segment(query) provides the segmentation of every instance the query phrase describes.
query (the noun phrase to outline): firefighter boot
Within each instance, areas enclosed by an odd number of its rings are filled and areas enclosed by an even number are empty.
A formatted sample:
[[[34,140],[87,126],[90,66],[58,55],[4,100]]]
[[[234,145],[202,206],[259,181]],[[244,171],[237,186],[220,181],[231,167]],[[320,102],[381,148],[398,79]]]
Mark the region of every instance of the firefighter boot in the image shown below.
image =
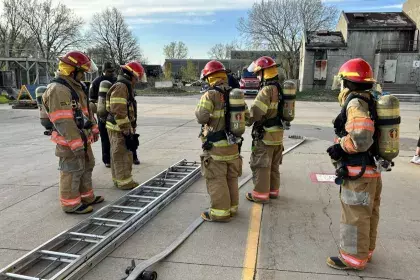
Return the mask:
[[[88,203],[86,203],[87,206],[94,205],[94,204],[98,204],[104,201],[104,197],[100,196],[96,196],[94,200],[92,202]]]
[[[267,203],[269,203],[269,200],[261,200],[253,197],[252,193],[247,193],[246,195],[246,199],[252,202],[264,204]]]
[[[327,265],[335,269],[340,270],[362,270],[364,269],[359,269],[348,265],[343,261],[342,261],[340,257],[329,257],[327,260]]]
[[[125,185],[119,186],[116,187],[122,190],[130,190],[135,188],[140,185],[138,184],[140,183],[138,183],[134,181],[131,182]]]
[[[71,214],[86,214],[92,212],[93,210],[92,206],[90,206],[85,204],[81,204],[79,207],[72,211],[66,211],[66,213]]]

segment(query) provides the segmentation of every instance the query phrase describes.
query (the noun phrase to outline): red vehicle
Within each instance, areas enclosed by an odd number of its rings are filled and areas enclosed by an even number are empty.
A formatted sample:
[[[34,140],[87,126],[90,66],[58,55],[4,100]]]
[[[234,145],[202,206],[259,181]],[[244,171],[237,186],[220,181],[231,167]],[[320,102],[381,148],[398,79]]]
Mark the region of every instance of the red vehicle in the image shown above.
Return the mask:
[[[260,82],[254,73],[249,72],[246,68],[244,69],[243,69],[240,81],[239,80],[240,87],[244,92],[246,94],[251,94],[256,95],[258,92],[260,86]]]

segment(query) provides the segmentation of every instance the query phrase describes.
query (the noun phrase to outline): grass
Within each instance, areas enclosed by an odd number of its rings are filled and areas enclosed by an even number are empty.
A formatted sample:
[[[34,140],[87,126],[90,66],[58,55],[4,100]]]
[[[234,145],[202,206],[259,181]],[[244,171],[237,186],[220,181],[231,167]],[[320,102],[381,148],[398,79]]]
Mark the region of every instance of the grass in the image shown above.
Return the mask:
[[[139,96],[188,96],[200,94],[199,91],[188,91],[184,89],[175,87],[175,88],[160,89],[154,88],[147,88],[143,90],[136,90],[136,95]]]
[[[339,93],[336,91],[328,90],[322,89],[324,90],[307,90],[300,92],[297,93],[296,100],[301,101],[323,102],[338,102],[337,98]]]
[[[8,104],[9,103],[9,99],[4,95],[0,95],[0,104]]]

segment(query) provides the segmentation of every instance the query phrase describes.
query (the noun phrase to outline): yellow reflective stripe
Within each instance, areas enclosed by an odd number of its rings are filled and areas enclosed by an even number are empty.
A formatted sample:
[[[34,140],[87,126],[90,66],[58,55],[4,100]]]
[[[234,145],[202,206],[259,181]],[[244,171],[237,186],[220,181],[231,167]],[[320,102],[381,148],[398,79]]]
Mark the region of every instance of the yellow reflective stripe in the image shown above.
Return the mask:
[[[122,180],[120,180],[113,178],[113,181],[117,183],[120,186],[128,184],[132,182],[133,181],[132,177],[129,177],[129,178]]]
[[[270,128],[264,127],[264,130],[267,132],[274,132],[283,131],[283,128],[279,126],[274,126],[272,127],[268,127]]]
[[[383,118],[384,117],[396,117],[400,116],[400,110],[397,108],[388,109],[376,108],[379,119]]]
[[[103,87],[99,87],[99,92],[106,92],[110,89],[109,88]]]
[[[239,157],[239,153],[236,154],[227,156],[225,156],[211,155],[211,156],[214,160],[221,161],[228,161],[233,160]]]
[[[130,123],[130,119],[129,121],[128,117],[123,118],[125,119],[115,119],[115,121],[118,125],[122,125],[128,123]]]
[[[291,95],[296,94],[296,89],[283,89],[283,93],[286,94]]]
[[[224,110],[215,110],[214,112],[213,110],[212,117],[215,118],[219,118],[224,117]]]
[[[229,99],[229,104],[234,105],[244,105],[245,103],[246,102],[242,99]]]
[[[358,72],[340,72],[339,75],[342,75],[346,77],[358,77],[360,76]]]
[[[212,146],[217,147],[226,147],[230,146],[230,145],[227,140],[221,140],[212,144],[214,145]]]
[[[268,106],[262,102],[258,100],[255,100],[254,105],[260,109],[265,113],[267,112],[268,108]]]
[[[114,131],[121,131],[121,130],[118,125],[115,125],[110,122],[106,122],[106,128]]]
[[[113,97],[114,98],[110,98],[110,104],[127,104],[127,99],[123,98]]]
[[[218,209],[211,208],[210,211],[210,215],[214,216],[223,217],[230,216],[230,209],[226,210]]]
[[[265,145],[270,145],[268,146],[275,145],[281,145],[283,141],[282,140],[278,141],[264,140],[262,140]]]
[[[271,104],[270,102],[270,106],[269,109],[277,109],[278,107],[278,103],[276,102],[272,102]]]
[[[210,111],[213,111],[214,107],[213,103],[211,101],[205,100],[200,100],[200,103],[199,101],[198,107],[201,107],[206,109]]]

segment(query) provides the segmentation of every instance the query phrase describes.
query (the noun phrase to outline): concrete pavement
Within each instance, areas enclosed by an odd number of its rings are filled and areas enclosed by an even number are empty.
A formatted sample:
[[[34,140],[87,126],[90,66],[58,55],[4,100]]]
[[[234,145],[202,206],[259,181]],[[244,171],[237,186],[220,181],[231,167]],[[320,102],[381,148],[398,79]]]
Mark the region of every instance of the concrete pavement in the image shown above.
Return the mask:
[[[365,271],[350,273],[332,270],[324,264],[326,257],[336,254],[339,231],[339,210],[338,187],[332,183],[312,183],[310,173],[334,173],[325,151],[332,139],[331,119],[340,111],[337,103],[321,103],[297,102],[297,118],[288,134],[297,134],[309,137],[308,142],[285,157],[281,170],[282,174],[281,198],[263,207],[261,229],[258,245],[256,279],[420,279],[418,265],[420,261],[420,231],[418,198],[420,194],[419,167],[408,163],[415,150],[418,134],[419,105],[402,104],[401,151],[393,171],[384,175],[384,184],[378,245],[373,261]],[[86,217],[67,215],[61,212],[58,201],[58,182],[57,159],[53,154],[54,146],[43,133],[35,110],[11,110],[9,106],[0,106],[0,268],[69,227]],[[252,189],[253,184],[249,183],[241,189],[241,196],[239,216],[228,224],[204,223],[186,242],[164,261],[154,267],[161,279],[241,279],[244,268],[244,257],[249,249],[247,243],[251,210],[253,205],[244,200],[244,193]],[[195,121],[193,111],[199,97],[138,97],[140,143],[139,154],[142,164],[133,168],[134,178],[141,183],[180,159],[198,160],[201,151],[198,136],[199,127]],[[84,279],[120,279],[132,258],[140,261],[148,258],[164,249],[208,206],[208,196],[202,178],[84,277]],[[100,161],[100,143],[93,145],[97,163],[93,175],[95,193],[105,195],[108,203],[125,193],[113,187],[110,172]],[[243,148],[244,164],[244,176],[249,174],[250,137],[248,129]],[[285,139],[286,148],[294,144],[295,140]]]

